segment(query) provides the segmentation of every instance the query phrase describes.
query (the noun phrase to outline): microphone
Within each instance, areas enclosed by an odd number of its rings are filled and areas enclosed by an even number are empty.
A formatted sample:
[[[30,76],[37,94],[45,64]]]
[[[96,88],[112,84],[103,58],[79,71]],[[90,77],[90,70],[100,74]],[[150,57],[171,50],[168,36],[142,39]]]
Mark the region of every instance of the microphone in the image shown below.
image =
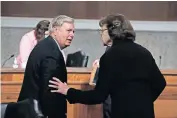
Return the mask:
[[[159,56],[159,69],[161,65],[161,58],[163,57]]]
[[[13,54],[7,59],[6,59],[2,65],[2,68],[4,66],[7,61],[13,57],[14,57],[14,54]]]

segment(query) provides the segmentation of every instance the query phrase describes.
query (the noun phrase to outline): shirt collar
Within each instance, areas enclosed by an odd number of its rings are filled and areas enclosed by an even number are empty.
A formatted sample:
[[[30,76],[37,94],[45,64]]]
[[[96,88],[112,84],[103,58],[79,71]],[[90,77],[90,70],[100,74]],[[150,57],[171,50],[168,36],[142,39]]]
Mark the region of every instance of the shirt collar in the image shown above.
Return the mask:
[[[57,41],[55,40],[57,39],[54,39],[60,51],[62,51]]]

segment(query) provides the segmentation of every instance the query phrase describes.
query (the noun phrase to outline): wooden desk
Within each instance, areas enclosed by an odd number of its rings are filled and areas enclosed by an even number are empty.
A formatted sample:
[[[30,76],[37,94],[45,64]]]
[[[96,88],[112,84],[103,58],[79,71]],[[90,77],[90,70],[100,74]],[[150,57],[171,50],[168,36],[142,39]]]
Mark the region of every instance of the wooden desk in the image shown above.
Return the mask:
[[[154,102],[155,108],[155,114],[157,118],[177,118],[177,70],[161,70],[161,71],[165,77],[167,82],[167,86],[161,95],[155,103]],[[1,69],[1,87],[2,91],[1,102],[15,102],[17,99],[20,91],[23,78],[24,70],[22,69],[18,69],[5,68]],[[68,102],[67,107],[67,118],[102,118],[102,105],[96,105],[70,104]],[[92,89],[94,88],[88,85],[90,76],[91,74],[91,69],[87,68],[67,68],[68,74],[68,85],[71,87],[79,89],[86,90]]]

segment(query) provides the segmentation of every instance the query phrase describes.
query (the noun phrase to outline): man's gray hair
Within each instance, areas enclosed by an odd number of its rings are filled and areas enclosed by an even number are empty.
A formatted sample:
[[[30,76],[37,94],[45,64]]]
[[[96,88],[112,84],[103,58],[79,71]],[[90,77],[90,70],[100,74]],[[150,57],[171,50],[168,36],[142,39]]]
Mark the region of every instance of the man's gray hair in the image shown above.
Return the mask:
[[[74,19],[68,16],[64,15],[60,15],[54,18],[53,19],[50,24],[49,27],[49,32],[52,32],[54,27],[59,26],[61,26],[65,23],[74,23]]]

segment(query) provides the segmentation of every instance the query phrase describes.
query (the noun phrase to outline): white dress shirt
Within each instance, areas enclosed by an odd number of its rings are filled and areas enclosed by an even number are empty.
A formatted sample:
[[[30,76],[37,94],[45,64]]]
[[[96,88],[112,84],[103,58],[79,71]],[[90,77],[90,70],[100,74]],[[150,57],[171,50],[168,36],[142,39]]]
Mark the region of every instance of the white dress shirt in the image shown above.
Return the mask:
[[[62,51],[57,41],[54,39],[58,47],[58,48],[61,52],[63,56],[63,57],[66,64],[66,57],[63,50]]]

